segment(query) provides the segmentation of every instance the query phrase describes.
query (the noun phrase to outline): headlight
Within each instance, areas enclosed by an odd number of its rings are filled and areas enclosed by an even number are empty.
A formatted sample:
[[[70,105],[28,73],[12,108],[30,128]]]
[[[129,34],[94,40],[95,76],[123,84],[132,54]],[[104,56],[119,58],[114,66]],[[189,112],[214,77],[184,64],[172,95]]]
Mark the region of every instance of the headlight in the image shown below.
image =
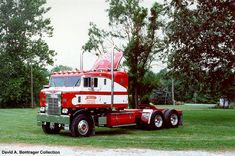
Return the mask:
[[[45,113],[45,109],[46,111],[45,107],[40,107],[40,111],[41,113]]]
[[[63,108],[62,110],[62,114],[68,114],[68,109],[67,108]]]

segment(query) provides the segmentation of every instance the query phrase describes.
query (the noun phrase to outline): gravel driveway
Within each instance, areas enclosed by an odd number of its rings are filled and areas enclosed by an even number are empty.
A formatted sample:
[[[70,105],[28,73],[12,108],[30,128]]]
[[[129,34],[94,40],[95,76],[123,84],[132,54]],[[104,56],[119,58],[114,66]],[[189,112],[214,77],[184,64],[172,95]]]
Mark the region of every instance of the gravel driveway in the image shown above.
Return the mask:
[[[79,147],[57,146],[50,146],[40,145],[18,144],[0,144],[0,155],[3,156],[10,156],[14,155],[14,156],[18,155],[25,156],[40,156],[38,155],[45,156],[233,156],[235,155],[235,151],[225,152],[217,152],[197,151],[162,151],[158,150],[142,149],[136,149],[130,148],[132,149],[104,149],[89,147]]]

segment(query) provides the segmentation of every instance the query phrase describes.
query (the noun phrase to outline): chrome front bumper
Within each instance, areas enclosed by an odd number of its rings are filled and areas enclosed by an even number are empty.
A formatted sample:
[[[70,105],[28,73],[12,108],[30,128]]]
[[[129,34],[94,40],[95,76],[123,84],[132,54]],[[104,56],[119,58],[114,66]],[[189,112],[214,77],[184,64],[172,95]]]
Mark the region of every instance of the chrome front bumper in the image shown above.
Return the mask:
[[[70,124],[70,116],[68,115],[58,115],[60,116],[56,115],[49,115],[45,113],[38,113],[37,118],[37,125],[40,126],[42,125],[42,122],[59,123],[57,124]]]

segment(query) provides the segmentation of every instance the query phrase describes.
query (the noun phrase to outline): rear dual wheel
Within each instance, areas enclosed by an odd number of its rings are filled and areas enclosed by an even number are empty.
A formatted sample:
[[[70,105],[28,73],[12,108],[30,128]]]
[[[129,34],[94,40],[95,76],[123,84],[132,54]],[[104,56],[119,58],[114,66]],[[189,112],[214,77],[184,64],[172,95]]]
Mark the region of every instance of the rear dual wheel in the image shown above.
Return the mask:
[[[179,126],[180,119],[177,111],[173,109],[167,109],[162,113],[161,111],[157,111],[153,112],[150,122],[149,129],[156,129],[154,130],[160,129],[164,127],[169,128],[175,128]]]
[[[173,109],[167,109],[164,113],[164,119],[165,127],[168,128],[175,128],[179,126],[179,120],[180,122],[179,116],[177,111]]]
[[[149,124],[150,128],[149,126],[150,129],[155,129],[155,130],[163,128],[164,122],[163,115],[161,111],[157,111],[153,112],[153,113],[150,120],[150,126]]]

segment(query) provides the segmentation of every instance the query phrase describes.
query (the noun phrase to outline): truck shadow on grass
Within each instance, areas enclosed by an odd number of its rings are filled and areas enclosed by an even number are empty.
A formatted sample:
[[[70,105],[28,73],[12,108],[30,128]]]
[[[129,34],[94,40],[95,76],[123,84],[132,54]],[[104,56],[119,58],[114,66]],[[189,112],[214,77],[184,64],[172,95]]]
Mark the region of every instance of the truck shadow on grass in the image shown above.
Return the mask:
[[[114,129],[116,130],[113,129],[111,130],[107,130],[97,131],[95,134],[95,136],[109,136],[113,135],[111,136],[116,135],[123,135],[129,134],[133,133],[131,132],[127,129],[120,129],[122,130],[118,129]]]
[[[103,128],[105,129],[101,128],[102,129],[98,128],[97,129],[95,135],[99,136],[103,136],[116,135],[127,135],[135,133],[138,131],[139,131],[141,130],[135,127],[120,127],[118,128]]]
[[[124,128],[115,128],[113,129],[109,128],[111,129],[107,128],[103,129],[104,128],[100,129],[98,129],[100,128],[96,129],[95,135],[91,135],[94,136],[107,136],[122,135],[128,135],[134,133],[135,129],[137,131],[139,130],[131,127],[126,127]],[[61,131],[59,134],[59,135],[68,137],[72,137],[71,133],[68,131]]]

